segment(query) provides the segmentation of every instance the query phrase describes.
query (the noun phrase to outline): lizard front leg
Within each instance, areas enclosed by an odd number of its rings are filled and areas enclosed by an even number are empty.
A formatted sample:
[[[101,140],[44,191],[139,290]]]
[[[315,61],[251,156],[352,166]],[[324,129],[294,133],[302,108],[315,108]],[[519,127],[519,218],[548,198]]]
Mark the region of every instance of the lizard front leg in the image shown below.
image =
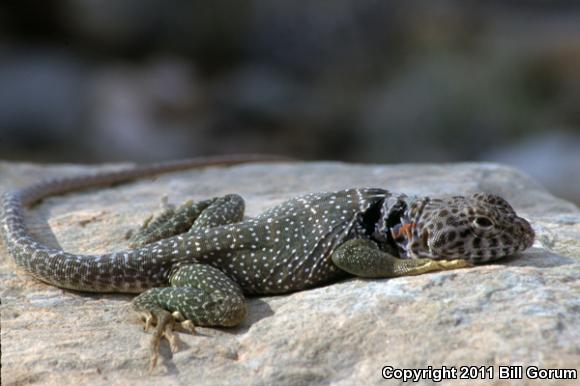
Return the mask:
[[[359,239],[353,239],[344,243],[335,250],[331,257],[333,262],[341,269],[356,276],[371,278],[383,278],[416,275],[431,272],[461,268],[470,267],[470,263],[463,259],[451,260],[413,259],[399,259],[379,249],[375,243],[369,240]]]
[[[176,319],[184,327],[194,333],[194,326],[234,326],[238,324],[246,317],[246,303],[240,286],[219,270],[211,266],[199,264],[190,264],[178,268],[170,279],[171,287],[159,288],[153,288],[141,294],[134,299],[133,305],[136,310],[144,315],[146,320],[145,329],[155,323],[155,328],[150,347],[151,355],[151,370],[156,366],[160,341],[164,337],[169,341],[172,352],[177,351],[177,340],[172,331]]]

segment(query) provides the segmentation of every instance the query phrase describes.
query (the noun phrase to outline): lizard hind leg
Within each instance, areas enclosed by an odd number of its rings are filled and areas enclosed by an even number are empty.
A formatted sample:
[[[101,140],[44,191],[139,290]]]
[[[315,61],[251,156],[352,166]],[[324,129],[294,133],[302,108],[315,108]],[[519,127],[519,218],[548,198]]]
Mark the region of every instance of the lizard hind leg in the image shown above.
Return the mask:
[[[153,242],[187,232],[192,232],[200,229],[233,223],[239,221],[243,218],[244,208],[244,201],[240,196],[233,194],[196,202],[188,201],[182,205],[176,208],[169,206],[162,213],[156,217],[150,216],[139,230],[129,237],[129,244],[131,248],[137,248]]]
[[[151,362],[150,369],[155,367],[158,359],[160,342],[164,338],[168,340],[172,352],[177,351],[178,341],[172,330],[176,321],[180,323],[181,327],[195,333],[194,326],[223,326],[227,327],[238,325],[246,316],[246,302],[241,289],[238,285],[221,271],[211,266],[198,264],[192,264],[178,267],[170,279],[171,287],[153,288],[141,294],[133,300],[133,305],[136,310],[145,315],[145,328],[155,324],[150,347]]]

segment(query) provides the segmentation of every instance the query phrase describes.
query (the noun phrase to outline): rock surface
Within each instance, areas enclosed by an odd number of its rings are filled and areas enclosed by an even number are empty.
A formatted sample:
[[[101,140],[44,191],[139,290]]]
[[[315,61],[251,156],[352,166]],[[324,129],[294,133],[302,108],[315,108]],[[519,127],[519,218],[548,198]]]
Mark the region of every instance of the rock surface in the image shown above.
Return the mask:
[[[132,295],[85,294],[53,288],[19,272],[0,243],[0,285],[2,328],[2,385],[41,384],[141,385],[178,384],[215,385],[388,384],[381,376],[382,367],[417,368],[448,366],[495,366],[494,382],[498,383],[498,365],[514,365],[579,369],[580,357],[580,209],[549,194],[535,182],[512,169],[490,164],[403,165],[389,166],[330,163],[297,163],[268,165],[255,164],[224,168],[205,168],[159,176],[119,186],[49,198],[27,212],[27,223],[33,235],[47,244],[80,253],[98,253],[126,248],[125,232],[138,226],[150,213],[159,210],[160,197],[166,194],[172,203],[235,192],[246,198],[248,216],[298,194],[356,186],[375,186],[415,194],[467,194],[477,191],[490,191],[504,196],[523,216],[531,220],[538,237],[533,248],[517,257],[468,269],[386,280],[353,279],[316,289],[283,296],[253,298],[249,302],[249,317],[240,327],[229,329],[199,328],[199,336],[181,334],[181,350],[172,355],[165,341],[162,345],[160,366],[152,376],[147,370],[149,337],[129,308]],[[0,191],[34,182],[38,179],[93,171],[101,168],[80,166],[45,166],[17,163],[0,163]],[[563,382],[550,379],[543,384]],[[484,384],[483,379],[468,384]]]

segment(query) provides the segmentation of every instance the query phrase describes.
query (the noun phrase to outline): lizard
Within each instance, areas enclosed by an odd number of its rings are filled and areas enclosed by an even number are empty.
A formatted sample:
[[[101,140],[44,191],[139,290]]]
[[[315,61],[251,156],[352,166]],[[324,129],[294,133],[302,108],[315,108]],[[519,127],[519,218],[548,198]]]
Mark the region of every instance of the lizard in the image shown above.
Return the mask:
[[[167,209],[153,220],[149,219],[130,239],[130,249],[97,255],[74,254],[46,246],[31,237],[24,222],[23,210],[46,197],[87,188],[108,186],[155,174],[196,167],[272,160],[261,156],[230,156],[169,162],[45,181],[4,193],[0,202],[0,231],[8,251],[18,266],[38,280],[61,288],[96,293],[137,293],[131,305],[141,315],[146,330],[154,327],[150,347],[150,370],[156,366],[160,342],[165,337],[174,353],[178,346],[174,328],[181,327],[194,333],[196,326],[235,326],[243,321],[247,313],[246,296],[284,294],[328,284],[347,277],[390,278],[461,268],[491,261],[523,251],[533,245],[535,234],[529,222],[518,216],[510,204],[500,196],[481,192],[466,196],[415,196],[392,192],[381,188],[351,188],[338,191],[306,194],[278,205],[253,218],[244,218],[244,199],[235,193]]]

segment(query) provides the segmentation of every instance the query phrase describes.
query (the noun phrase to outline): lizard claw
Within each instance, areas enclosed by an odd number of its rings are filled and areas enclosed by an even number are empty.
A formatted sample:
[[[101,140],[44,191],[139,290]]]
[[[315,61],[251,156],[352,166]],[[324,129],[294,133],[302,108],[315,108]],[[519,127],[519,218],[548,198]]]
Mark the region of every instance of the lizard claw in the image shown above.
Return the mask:
[[[145,311],[141,313],[141,318],[144,323],[143,330],[148,332],[150,328],[156,324],[156,319],[154,315],[150,312],[149,311]]]
[[[191,320],[186,320],[180,323],[180,327],[184,330],[194,334],[196,333],[195,326]]]
[[[172,331],[174,323],[174,318],[170,313],[164,310],[158,310],[158,321],[155,327],[150,346],[150,353],[151,357],[150,366],[150,371],[153,371],[157,364],[159,353],[159,347],[161,339],[164,337],[168,340],[172,352],[177,352],[177,340]]]

